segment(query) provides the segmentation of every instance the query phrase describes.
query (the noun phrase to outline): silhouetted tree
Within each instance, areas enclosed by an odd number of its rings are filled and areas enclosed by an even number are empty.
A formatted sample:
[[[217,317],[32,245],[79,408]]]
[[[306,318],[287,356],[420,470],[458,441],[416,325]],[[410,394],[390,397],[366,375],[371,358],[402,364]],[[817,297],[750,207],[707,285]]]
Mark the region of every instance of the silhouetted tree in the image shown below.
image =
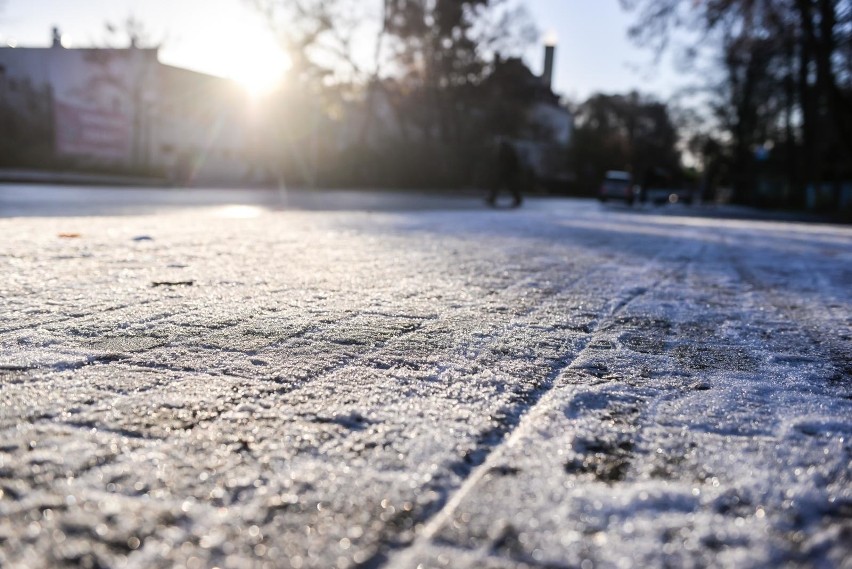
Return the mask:
[[[689,0],[620,0],[623,6],[638,13],[637,22],[630,32],[640,44],[663,50],[679,28],[691,32],[692,51],[708,50],[722,73],[710,90],[716,122],[708,128],[720,130],[730,139],[730,159],[735,195],[741,202],[755,200],[755,148],[772,148],[775,156],[772,175],[786,180],[788,203],[803,203],[804,186],[832,183],[837,187],[841,181],[852,178],[852,52],[852,2],[848,0],[708,0],[700,2]]]
[[[671,119],[666,104],[634,92],[626,95],[595,94],[575,109],[576,127],[571,149],[571,161],[582,190],[588,193],[593,192],[607,170],[625,170],[631,172],[636,182],[641,183],[649,171],[664,171],[670,176],[677,177],[680,171],[680,156],[677,149],[678,133]]]
[[[473,124],[466,119],[481,97],[479,87],[493,70],[496,53],[487,49],[496,46],[496,37],[515,38],[515,47],[522,46],[533,36],[521,12],[514,11],[515,20],[495,19],[495,11],[505,8],[505,2],[490,0],[388,0],[388,31],[392,38],[392,63],[398,71],[396,77],[400,88],[418,94],[408,116],[416,117],[423,135],[446,143],[463,141],[469,134],[465,129]],[[502,51],[511,51],[512,44],[504,42]],[[485,21],[490,21],[492,25],[480,25]]]
[[[9,79],[0,67],[0,133],[0,167],[47,167],[55,165],[56,159],[54,147],[54,118],[51,90],[45,86],[35,86],[28,80]]]

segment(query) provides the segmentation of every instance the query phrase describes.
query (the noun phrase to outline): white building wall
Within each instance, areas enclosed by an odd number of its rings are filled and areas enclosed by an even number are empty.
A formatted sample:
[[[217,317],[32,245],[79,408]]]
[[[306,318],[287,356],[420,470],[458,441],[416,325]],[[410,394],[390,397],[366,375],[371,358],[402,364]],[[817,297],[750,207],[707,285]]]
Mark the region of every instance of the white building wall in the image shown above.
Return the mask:
[[[195,184],[212,183],[240,183],[249,172],[248,146],[251,127],[247,112],[247,96],[232,81],[160,64],[155,49],[70,49],[54,48],[0,48],[0,61],[7,83],[28,82],[36,88],[49,87],[53,95],[57,154],[79,158],[85,162],[113,164],[160,170],[177,181]]]

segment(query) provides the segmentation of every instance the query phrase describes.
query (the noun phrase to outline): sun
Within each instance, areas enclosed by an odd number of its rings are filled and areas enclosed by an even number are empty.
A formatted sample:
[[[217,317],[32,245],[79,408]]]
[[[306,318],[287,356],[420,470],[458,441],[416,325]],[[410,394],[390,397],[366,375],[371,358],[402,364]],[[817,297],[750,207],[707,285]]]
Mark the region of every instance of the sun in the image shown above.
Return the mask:
[[[196,30],[196,35],[189,50],[196,63],[194,67],[208,69],[214,74],[234,80],[241,85],[252,95],[263,95],[275,90],[281,83],[284,75],[291,65],[290,59],[268,28],[255,18],[248,17],[245,12],[228,13],[222,12],[209,20],[204,28]]]
[[[250,95],[258,96],[270,93],[280,86],[285,73],[290,66],[290,60],[282,50],[275,44],[256,40],[248,36],[234,45],[223,64],[227,66],[225,74],[243,86]]]
[[[196,14],[192,13],[192,22],[185,21],[187,15],[181,12],[175,16],[175,26],[182,25],[187,32],[172,42],[166,42],[162,55],[176,65],[220,77],[228,78],[240,84],[250,94],[255,96],[267,94],[280,86],[287,71],[291,66],[291,60],[266,22],[260,16],[237,2],[210,2],[199,0],[209,7],[209,13],[199,22]]]
[[[234,51],[239,54],[238,61],[234,61],[228,74],[233,79],[243,86],[250,95],[258,96],[270,93],[280,86],[285,73],[290,66],[290,60],[278,46],[262,45],[248,41]]]

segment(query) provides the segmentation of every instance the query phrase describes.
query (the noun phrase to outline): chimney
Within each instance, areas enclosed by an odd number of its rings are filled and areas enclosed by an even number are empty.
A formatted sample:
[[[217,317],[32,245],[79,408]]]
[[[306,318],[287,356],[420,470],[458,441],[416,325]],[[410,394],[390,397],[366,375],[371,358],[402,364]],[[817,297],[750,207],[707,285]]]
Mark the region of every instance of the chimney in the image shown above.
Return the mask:
[[[60,31],[57,26],[52,26],[52,48],[62,48],[62,39]]]
[[[545,50],[544,67],[542,77],[545,84],[548,88],[552,88],[553,75],[556,43],[556,36],[555,32],[549,32],[545,38],[544,42],[545,46]]]
[[[552,86],[553,71],[555,52],[555,46],[551,45],[545,45],[545,55],[543,77],[545,85],[550,89]]]

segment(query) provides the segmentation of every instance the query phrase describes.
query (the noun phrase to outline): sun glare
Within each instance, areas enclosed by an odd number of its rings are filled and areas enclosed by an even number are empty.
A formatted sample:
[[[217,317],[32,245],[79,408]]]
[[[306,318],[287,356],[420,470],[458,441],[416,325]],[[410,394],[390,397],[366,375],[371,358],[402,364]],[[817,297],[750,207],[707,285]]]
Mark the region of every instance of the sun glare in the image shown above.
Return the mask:
[[[284,74],[290,63],[285,54],[276,46],[264,46],[248,42],[236,45],[233,52],[236,56],[231,63],[228,75],[239,83],[252,95],[257,96],[267,94],[280,86]]]
[[[257,96],[267,94],[279,87],[290,62],[284,53],[276,46],[272,47],[247,44],[234,51],[240,54],[239,61],[235,62],[229,75],[246,89],[252,95]]]
[[[252,95],[257,96],[269,93],[278,87],[291,63],[287,55],[273,37],[261,23],[240,13],[233,14],[220,14],[218,18],[211,20],[208,27],[199,38],[200,42],[193,46],[192,53],[200,68],[208,69],[215,74],[231,78],[240,84]],[[234,16],[230,20],[225,16]]]

